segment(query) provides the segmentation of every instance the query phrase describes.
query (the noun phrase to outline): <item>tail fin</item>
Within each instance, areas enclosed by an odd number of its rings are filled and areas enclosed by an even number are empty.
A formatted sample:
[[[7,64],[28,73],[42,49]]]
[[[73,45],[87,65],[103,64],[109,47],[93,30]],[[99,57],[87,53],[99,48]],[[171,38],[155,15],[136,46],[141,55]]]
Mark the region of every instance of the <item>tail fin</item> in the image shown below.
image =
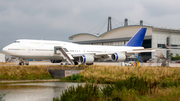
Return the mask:
[[[125,46],[139,47],[141,47],[143,43],[144,38],[146,33],[147,28],[141,28],[129,41]]]

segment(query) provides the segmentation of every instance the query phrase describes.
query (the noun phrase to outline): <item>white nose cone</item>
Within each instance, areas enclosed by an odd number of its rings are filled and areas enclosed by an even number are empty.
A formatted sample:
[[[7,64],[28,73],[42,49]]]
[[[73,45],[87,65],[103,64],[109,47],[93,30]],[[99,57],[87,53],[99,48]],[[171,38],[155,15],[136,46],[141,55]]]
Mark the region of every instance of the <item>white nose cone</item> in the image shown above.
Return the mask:
[[[11,53],[8,49],[10,48],[7,46],[2,49],[2,50],[5,54],[10,55],[11,55]]]
[[[1,50],[5,53],[7,53],[8,50],[7,47],[5,47]]]

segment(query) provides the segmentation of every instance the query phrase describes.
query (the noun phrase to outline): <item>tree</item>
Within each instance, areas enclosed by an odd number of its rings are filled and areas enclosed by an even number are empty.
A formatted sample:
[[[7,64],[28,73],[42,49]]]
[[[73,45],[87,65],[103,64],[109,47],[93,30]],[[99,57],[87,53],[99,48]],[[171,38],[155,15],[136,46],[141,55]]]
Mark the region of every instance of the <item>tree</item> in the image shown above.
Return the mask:
[[[171,59],[172,60],[174,60],[173,53],[170,53],[169,56]]]
[[[180,58],[179,54],[176,53],[175,59],[178,60],[180,59]]]

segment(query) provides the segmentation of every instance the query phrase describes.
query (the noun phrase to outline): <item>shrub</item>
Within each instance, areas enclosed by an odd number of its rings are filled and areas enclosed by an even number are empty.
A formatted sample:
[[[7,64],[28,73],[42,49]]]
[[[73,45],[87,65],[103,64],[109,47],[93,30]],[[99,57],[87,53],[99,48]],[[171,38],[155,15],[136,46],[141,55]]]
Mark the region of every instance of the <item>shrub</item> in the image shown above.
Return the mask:
[[[74,74],[71,76],[71,80],[75,80],[80,81],[81,80],[81,76],[78,74]]]
[[[165,80],[161,82],[163,83],[160,84],[160,87],[166,88],[164,87],[170,87],[175,86],[176,87],[180,85],[180,81],[175,81],[169,80]]]
[[[112,93],[115,88],[113,85],[107,85],[102,88],[101,89],[101,90],[103,94],[103,95],[108,97],[111,96]]]
[[[76,88],[73,86],[71,86],[62,93],[60,101],[77,101],[75,100],[82,101],[94,101],[98,99],[99,98],[98,94],[99,90],[98,86],[93,84],[85,84],[84,86],[80,85],[79,84]]]
[[[129,90],[130,89],[134,89],[139,92],[139,94],[143,95],[149,90],[148,81],[147,82],[146,78],[136,76],[132,76],[125,79],[126,80],[119,81],[115,83],[115,89],[123,90],[121,89],[125,88]]]
[[[153,97],[155,93],[157,96],[158,92],[159,94],[158,85],[160,85],[160,87],[169,87],[173,86],[177,87],[180,85],[180,81],[176,82],[173,82],[173,80],[159,82],[155,80],[153,82],[149,80],[146,79],[146,77],[132,76],[130,77],[128,77],[124,80],[114,82],[114,84],[108,84],[100,88],[96,85],[92,84],[88,84],[86,83],[83,87],[82,85],[78,85],[76,88],[73,86],[71,86],[66,90],[62,93],[60,101],[74,101],[74,100],[79,101],[101,101],[115,101],[113,100],[120,101],[131,101],[143,99],[152,95]],[[54,101],[59,101],[58,99],[59,98],[52,100]],[[176,93],[179,95],[180,93]]]
[[[72,80],[81,81],[81,79],[83,76],[84,75],[74,74],[71,76],[69,76],[65,78],[60,79],[63,81],[64,80],[69,80],[67,81]]]

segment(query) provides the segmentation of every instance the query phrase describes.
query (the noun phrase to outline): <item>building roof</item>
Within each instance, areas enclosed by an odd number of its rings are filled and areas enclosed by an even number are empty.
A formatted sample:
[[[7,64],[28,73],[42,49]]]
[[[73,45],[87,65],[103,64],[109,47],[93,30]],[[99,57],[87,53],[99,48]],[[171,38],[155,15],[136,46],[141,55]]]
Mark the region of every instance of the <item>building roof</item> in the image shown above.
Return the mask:
[[[180,29],[170,28],[165,27],[161,27],[153,26],[153,30],[168,31],[171,32],[180,32]]]
[[[87,35],[94,36],[98,38],[106,34],[111,31],[121,28],[128,27],[136,26],[140,26],[142,25],[130,25],[128,26],[123,26],[115,28],[109,31],[102,34],[98,35],[87,33],[80,33],[70,36],[69,39],[72,40],[74,36],[83,35]],[[152,29],[152,26],[142,26],[143,27],[151,27]]]
[[[94,36],[98,38],[106,34],[111,31],[121,28],[127,27],[138,26],[142,26],[140,25],[130,25],[126,26],[123,26],[115,28],[109,31],[99,35],[97,35],[89,33],[81,33],[75,34],[69,37],[70,40],[72,40],[74,36],[83,35],[87,35]],[[143,25],[142,27],[148,27],[153,28],[153,30],[167,31],[172,32],[180,32],[180,29],[169,28],[165,27],[161,27],[151,26],[147,26]]]
[[[99,37],[98,35],[87,33],[80,33],[73,35],[68,38],[70,39],[71,41],[73,37],[79,35],[88,35],[92,36]]]

